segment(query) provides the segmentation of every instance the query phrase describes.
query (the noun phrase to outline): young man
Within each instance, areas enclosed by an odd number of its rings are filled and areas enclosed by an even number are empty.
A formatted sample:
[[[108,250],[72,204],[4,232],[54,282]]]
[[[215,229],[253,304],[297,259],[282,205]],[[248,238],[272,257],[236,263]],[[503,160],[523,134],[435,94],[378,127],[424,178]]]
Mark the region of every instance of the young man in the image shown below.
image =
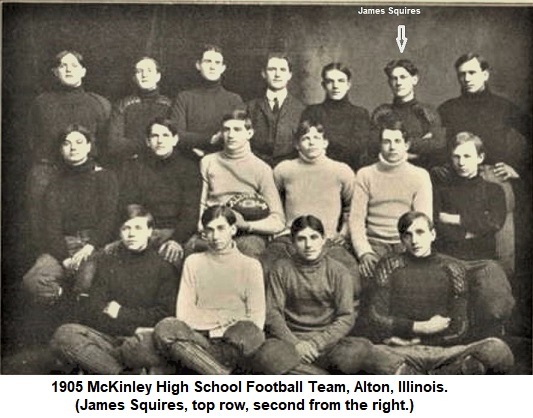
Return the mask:
[[[326,239],[324,226],[319,219],[311,215],[304,215],[294,220],[291,226],[291,235],[295,252],[290,258],[280,258],[269,274],[267,285],[267,318],[265,330],[271,336],[286,343],[285,345],[259,351],[256,359],[259,364],[268,371],[269,367],[278,372],[313,372],[306,366],[313,365],[324,370],[353,374],[363,371],[371,373],[394,373],[394,368],[381,367],[381,352],[373,347],[367,339],[347,337],[355,321],[353,281],[349,271],[339,262],[328,256],[324,249]]]
[[[291,63],[288,57],[281,53],[272,53],[268,56],[261,74],[267,85],[266,96],[250,101],[247,105],[247,110],[251,117],[254,128],[254,134],[251,144],[255,154],[273,167],[283,160],[290,158],[294,153],[293,138],[298,126],[302,112],[305,106],[296,98],[288,92],[287,86],[292,77]]]
[[[196,230],[198,222],[198,204],[201,192],[201,179],[196,158],[191,152],[180,150],[177,146],[179,139],[176,127],[170,119],[162,118],[157,118],[150,121],[145,130],[145,148],[138,159],[127,161],[122,168],[120,177],[121,185],[121,207],[125,208],[130,204],[141,204],[152,213],[155,220],[155,228],[151,240],[165,260],[175,265],[183,258],[183,245]]]
[[[501,334],[501,326],[510,316],[515,303],[507,276],[497,260],[495,240],[495,233],[502,228],[507,214],[506,209],[505,195],[500,185],[486,181],[479,175],[480,164],[484,161],[485,155],[483,144],[480,138],[470,133],[463,132],[457,134],[451,145],[451,156],[454,174],[450,181],[443,184],[436,184],[434,196],[434,215],[437,237],[435,248],[444,253],[468,261],[465,265],[470,275],[470,285],[473,327],[475,334]]]
[[[146,126],[157,117],[165,118],[169,116],[172,103],[170,99],[160,93],[159,86],[162,77],[159,63],[151,57],[144,57],[135,62],[133,80],[137,88],[136,93],[126,97],[117,104],[111,116],[108,142],[106,152],[107,161],[113,165],[119,165],[122,161],[134,158],[145,151],[146,135]]]
[[[65,50],[55,56],[52,72],[58,82],[52,91],[46,92],[37,97],[30,109],[27,125],[28,129],[27,136],[32,153],[33,162],[28,178],[27,190],[28,198],[28,213],[35,250],[42,251],[43,238],[42,231],[45,226],[42,221],[42,215],[44,211],[42,201],[46,189],[57,173],[57,165],[62,163],[57,153],[57,139],[69,125],[76,124],[86,127],[96,141],[101,141],[105,136],[111,110],[111,106],[108,100],[98,94],[84,91],[83,80],[86,74],[86,70],[82,55],[75,51]],[[92,143],[93,154],[96,154],[96,147],[101,144]]]
[[[410,60],[400,59],[389,62],[384,69],[393,97],[393,104],[383,104],[376,108],[372,116],[372,123],[374,127],[378,126],[380,118],[385,114],[393,112],[399,116],[404,125],[411,144],[408,155],[408,160],[414,164],[428,169],[434,165],[443,161],[446,148],[446,139],[437,113],[432,107],[418,101],[415,96],[415,89],[419,80],[419,70]],[[379,142],[375,148],[379,150]]]
[[[268,207],[268,211],[263,219],[249,221],[238,215],[236,226],[240,234],[237,238],[237,243],[241,251],[247,255],[258,256],[264,251],[267,237],[282,231],[284,227],[284,216],[281,201],[273,179],[272,169],[264,162],[253,154],[250,148],[250,140],[254,133],[250,118],[244,110],[237,110],[224,116],[221,129],[224,143],[223,151],[207,155],[201,160],[200,170],[203,181],[200,209],[200,218],[208,206],[228,203],[234,196],[243,194],[254,195],[260,195]]]
[[[344,247],[349,241],[348,217],[353,194],[353,190],[355,177],[353,172],[346,164],[332,160],[325,154],[330,142],[326,139],[323,125],[315,121],[302,121],[294,138],[295,146],[299,154],[299,158],[281,162],[274,170],[274,180],[284,203],[286,219],[286,229],[274,240],[270,243],[263,257],[265,269],[273,264],[276,258],[290,254],[295,249],[289,235],[290,226],[295,219],[306,214],[312,214],[323,222],[328,242],[327,246],[329,255],[344,264],[353,274],[358,269],[355,259]],[[359,292],[359,276],[355,274],[354,285]]]
[[[87,129],[78,125],[68,126],[61,138],[60,151],[63,161],[59,167],[57,177],[48,187],[44,197],[43,236],[45,240],[43,251],[30,271],[23,277],[23,284],[27,291],[39,301],[51,306],[60,299],[71,296],[75,299],[79,294],[88,292],[89,283],[84,283],[84,265],[97,249],[110,242],[115,225],[118,207],[118,184],[114,174],[98,166],[90,156],[93,145],[93,137]],[[76,276],[78,280],[74,280],[71,276]]]
[[[234,238],[237,232],[235,212],[224,206],[211,206],[203,212],[201,220],[208,243],[208,251],[201,253],[192,254],[185,260],[177,302],[175,318],[166,318],[156,326],[154,335],[157,343],[174,361],[201,374],[229,374],[237,367],[245,367],[243,361],[252,355],[264,342],[263,328],[265,317],[265,301],[262,269],[258,261],[242,254],[237,248]]]
[[[458,58],[455,64],[458,80],[461,87],[461,96],[447,101],[438,108],[448,139],[452,140],[458,132],[470,132],[483,139],[486,152],[486,163],[495,165],[495,174],[501,180],[517,179],[522,175],[528,174],[524,170],[529,164],[531,148],[529,143],[531,136],[531,118],[519,110],[517,106],[506,99],[492,93],[488,85],[490,70],[488,62],[478,54],[468,53]]]
[[[360,264],[360,272],[363,278],[370,278],[380,257],[391,251],[401,251],[401,242],[396,227],[397,218],[407,211],[414,210],[423,212],[429,216],[433,214],[431,181],[427,171],[408,162],[408,153],[410,145],[402,122],[397,115],[390,114],[380,120],[380,148],[379,161],[371,166],[364,167],[357,172],[355,185],[349,218],[350,233],[354,250]]]
[[[172,108],[171,118],[175,121],[181,141],[181,146],[189,150],[193,150],[200,158],[212,149],[212,145],[217,141],[220,124],[223,116],[237,108],[245,107],[241,98],[238,94],[227,91],[221,84],[221,78],[226,69],[222,50],[216,45],[205,45],[200,54],[196,66],[202,79],[200,86],[193,89],[180,92],[176,98]]]
[[[509,372],[513,364],[513,356],[508,346],[498,338],[488,338],[467,344],[465,340],[468,328],[467,309],[467,286],[464,267],[455,259],[433,252],[432,245],[436,235],[431,219],[422,212],[407,212],[398,219],[398,230],[406,250],[403,254],[390,254],[380,262],[376,270],[375,280],[372,281],[369,305],[369,318],[374,330],[374,339],[387,345],[379,347],[389,350],[391,362],[400,359],[404,362],[398,371],[402,374],[477,374]]]
[[[330,142],[329,151],[330,158],[347,164],[356,171],[362,164],[361,158],[367,151],[370,128],[370,119],[368,111],[361,107],[353,105],[350,101],[348,95],[351,86],[352,72],[340,62],[333,62],[323,67],[322,72],[322,85],[326,93],[326,100],[322,103],[309,106],[304,110],[301,120],[313,120],[320,121],[328,134],[328,138]]]
[[[87,304],[87,312],[81,324],[65,324],[58,328],[51,342],[52,347],[61,358],[87,372],[97,374],[120,374],[138,365],[156,365],[160,362],[153,345],[151,329],[163,318],[170,314],[175,303],[178,281],[171,266],[162,259],[149,245],[149,239],[152,233],[153,219],[151,215],[138,205],[132,205],[128,210],[127,218],[120,228],[121,245],[118,251],[113,254],[102,254],[97,260],[95,278]]]

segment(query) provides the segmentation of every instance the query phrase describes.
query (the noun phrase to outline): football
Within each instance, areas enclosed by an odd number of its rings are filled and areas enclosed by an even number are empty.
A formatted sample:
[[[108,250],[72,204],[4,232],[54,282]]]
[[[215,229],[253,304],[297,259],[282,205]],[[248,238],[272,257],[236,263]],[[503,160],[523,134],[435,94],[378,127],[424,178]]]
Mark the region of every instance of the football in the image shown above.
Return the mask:
[[[261,195],[257,194],[247,194],[243,193],[241,194],[237,194],[230,198],[226,203],[227,206],[241,214],[246,221],[257,221],[265,218],[270,214],[270,209],[267,203]]]

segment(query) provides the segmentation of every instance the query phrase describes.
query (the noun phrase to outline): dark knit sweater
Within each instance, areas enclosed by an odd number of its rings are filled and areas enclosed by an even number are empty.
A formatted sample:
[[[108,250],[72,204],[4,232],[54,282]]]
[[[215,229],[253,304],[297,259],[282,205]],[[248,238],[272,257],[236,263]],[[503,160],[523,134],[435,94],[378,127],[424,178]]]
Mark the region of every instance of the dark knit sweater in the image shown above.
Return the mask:
[[[455,175],[451,183],[434,187],[434,216],[437,232],[436,248],[440,251],[458,258],[469,260],[473,260],[489,258],[495,259],[495,241],[494,234],[502,227],[506,217],[506,205],[504,192],[498,184],[488,182],[478,176],[471,179],[465,179]],[[439,212],[460,215],[461,225],[452,225],[439,222]],[[475,234],[474,238],[465,239],[467,232]]]
[[[28,123],[28,133],[34,161],[45,159],[58,162],[58,137],[70,124],[78,124],[83,126],[96,136],[96,148],[100,147],[100,141],[105,139],[111,108],[109,101],[103,97],[94,93],[86,92],[83,87],[71,88],[61,86],[53,91],[44,93],[37,97],[30,109]],[[94,155],[96,149],[92,149]]]
[[[91,160],[90,160],[80,166],[69,166],[62,164],[58,177],[48,188],[45,195],[45,223],[47,242],[46,251],[60,261],[68,257],[67,249],[64,236],[77,236],[79,231],[89,230],[89,238],[88,243],[97,248],[109,242],[113,236],[117,214],[118,198],[118,183],[114,173],[100,168]]]
[[[198,212],[202,183],[197,160],[187,154],[177,149],[166,159],[159,158],[152,152],[145,147],[145,151],[139,159],[126,161],[120,173],[121,195],[120,200],[122,209],[129,204],[140,204],[147,208],[154,217],[156,228],[171,228],[175,229],[173,238],[178,242],[183,243],[197,230]]]
[[[376,269],[375,278],[371,284],[368,314],[370,322],[374,329],[378,340],[394,336],[405,338],[421,337],[423,344],[434,345],[445,345],[456,344],[464,337],[467,328],[466,305],[466,287],[464,267],[457,260],[434,252],[429,257],[417,258],[409,254],[391,254],[382,259]],[[428,320],[435,315],[452,318],[448,329],[440,333],[432,335],[415,335],[413,331],[413,322]]]
[[[224,115],[231,112],[237,108],[245,108],[241,98],[238,94],[227,91],[219,82],[211,82],[203,81],[201,86],[194,89],[183,91],[178,94],[172,107],[171,116],[177,125],[180,139],[180,145],[186,149],[198,148],[201,149],[214,149],[210,144],[211,137],[220,130],[222,119]]]
[[[131,335],[137,327],[153,327],[162,319],[173,314],[178,285],[178,279],[171,265],[163,260],[155,250],[149,248],[139,253],[129,251],[122,244],[114,255],[102,254],[98,256],[96,271],[89,299],[89,305],[84,322],[98,330],[113,335]],[[106,305],[111,301],[115,301],[121,305],[117,318],[113,319],[102,312]]]
[[[266,330],[273,335],[292,344],[297,344],[299,340],[295,333],[307,333],[311,335],[310,341],[314,343],[320,352],[332,348],[339,340],[347,335],[354,323],[355,318],[353,294],[353,283],[350,273],[344,265],[326,255],[312,262],[301,259],[297,254],[290,258],[279,259],[269,274],[267,292],[267,311]]]
[[[392,104],[383,104],[376,108],[372,116],[372,124],[377,133],[379,125],[379,121],[384,115],[392,112],[398,115],[402,121],[407,132],[410,143],[410,147],[409,152],[419,156],[410,162],[423,167],[428,168],[444,161],[446,156],[446,139],[440,122],[440,118],[435,110],[428,105],[419,102],[415,99],[405,103],[395,99]],[[375,140],[373,141],[371,154],[376,155],[379,151],[379,141],[376,134]],[[422,138],[429,133],[433,136],[430,138]]]
[[[467,131],[476,134],[483,140],[486,151],[486,163],[491,164],[504,161],[520,171],[530,160],[531,122],[531,115],[525,115],[515,104],[504,98],[494,94],[487,87],[483,92],[472,94],[464,93],[459,97],[451,99],[442,104],[438,109],[448,140],[460,131]],[[527,146],[524,143],[524,139],[520,140],[508,133],[512,129],[524,136]]]
[[[370,117],[368,111],[361,107],[353,105],[346,97],[339,101],[327,99],[322,103],[308,106],[304,111],[300,120],[309,120],[321,122],[325,129],[325,138],[329,140],[328,155],[331,159],[343,162],[349,165],[352,169],[357,170],[361,165],[361,157],[365,153],[367,148],[370,130]]]
[[[300,121],[301,115],[305,107],[299,100],[290,94],[288,94],[277,115],[272,110],[266,97],[258,98],[247,103],[247,109],[251,117],[254,130],[254,135],[250,142],[252,150],[256,155],[273,167],[282,160],[296,157],[296,151],[294,147],[294,136],[297,130]]]
[[[109,162],[113,162],[130,158],[137,154],[141,153],[146,147],[146,141],[147,135],[146,130],[150,122],[157,117],[169,117],[172,103],[170,99],[163,95],[157,89],[152,91],[144,91],[140,90],[137,94],[126,97],[119,102],[113,110],[110,123],[108,144],[106,150],[106,156]]]

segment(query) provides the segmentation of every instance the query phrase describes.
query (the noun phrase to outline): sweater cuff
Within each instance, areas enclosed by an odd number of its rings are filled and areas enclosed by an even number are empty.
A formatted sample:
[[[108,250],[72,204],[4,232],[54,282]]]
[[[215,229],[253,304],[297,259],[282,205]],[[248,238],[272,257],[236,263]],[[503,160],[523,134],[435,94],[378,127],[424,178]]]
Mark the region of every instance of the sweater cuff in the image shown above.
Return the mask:
[[[403,319],[394,319],[393,324],[392,331],[393,329],[393,335],[404,338],[411,337],[413,336],[413,328],[414,320]]]

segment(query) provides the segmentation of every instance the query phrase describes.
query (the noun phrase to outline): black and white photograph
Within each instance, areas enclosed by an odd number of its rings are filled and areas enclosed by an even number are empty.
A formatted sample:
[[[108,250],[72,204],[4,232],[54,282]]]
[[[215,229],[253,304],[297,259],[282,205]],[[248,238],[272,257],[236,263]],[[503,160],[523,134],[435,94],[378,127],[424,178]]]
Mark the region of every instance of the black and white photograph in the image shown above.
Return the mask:
[[[527,5],[333,2],[298,4],[294,2],[186,3],[42,3],[2,2],[2,170],[1,375],[532,375],[532,139],[533,9]]]

